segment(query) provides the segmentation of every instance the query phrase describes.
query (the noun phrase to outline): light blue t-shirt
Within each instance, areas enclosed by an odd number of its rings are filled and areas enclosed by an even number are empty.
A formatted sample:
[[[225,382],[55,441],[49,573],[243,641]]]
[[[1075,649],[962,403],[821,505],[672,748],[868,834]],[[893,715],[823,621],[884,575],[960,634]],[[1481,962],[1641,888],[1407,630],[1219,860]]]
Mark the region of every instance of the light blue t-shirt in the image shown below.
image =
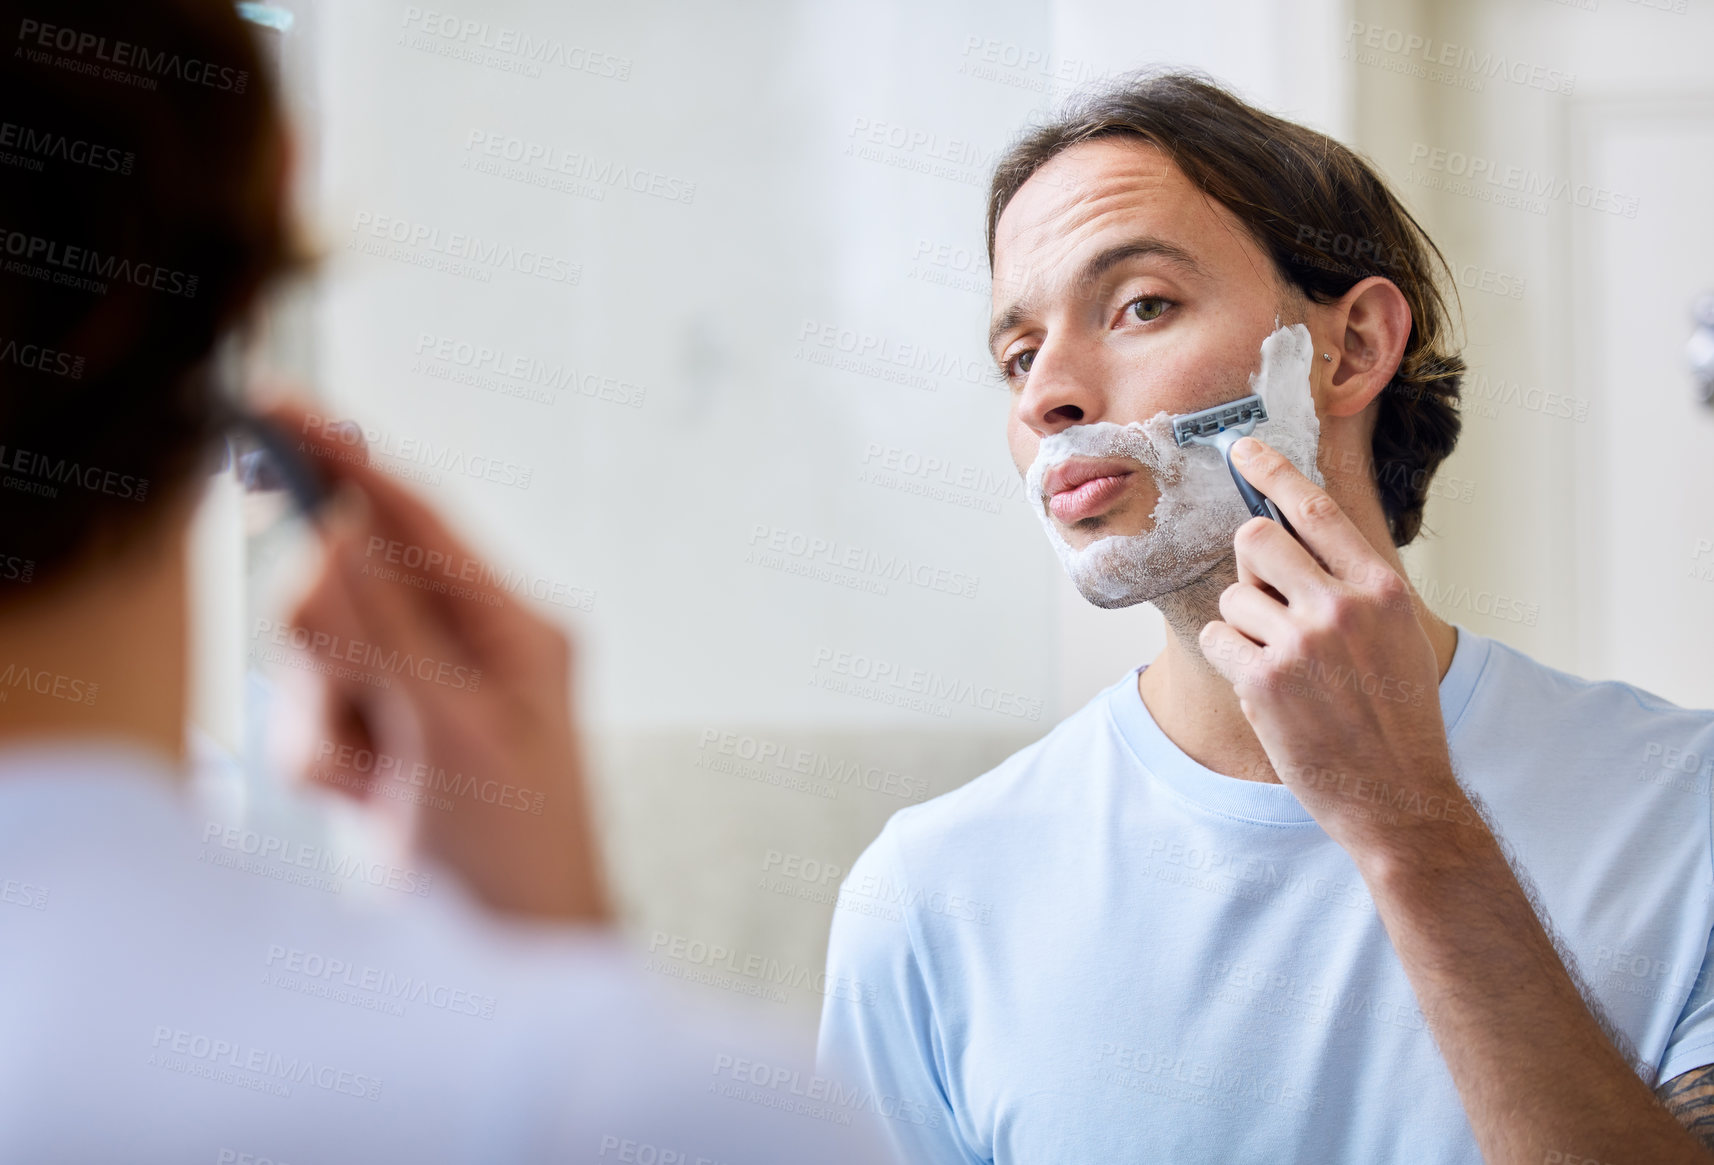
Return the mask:
[[[1284,786],[1225,777],[1197,764],[1165,737],[1140,699],[1135,670],[1032,745],[959,790],[897,813],[850,871],[835,911],[827,969],[866,988],[826,999],[821,1034],[822,1067],[871,1092],[903,1159],[918,1165],[1087,1161],[1481,1164],[1456,1088],[1354,863]],[[1630,1042],[1639,1075],[1653,1083],[1714,1061],[1714,994],[1708,979],[1714,881],[1710,786],[1714,771],[1714,712],[1684,710],[1625,684],[1588,682],[1547,668],[1497,642],[1460,629],[1455,657],[1439,691],[1459,779],[1484,800],[1590,989]]]

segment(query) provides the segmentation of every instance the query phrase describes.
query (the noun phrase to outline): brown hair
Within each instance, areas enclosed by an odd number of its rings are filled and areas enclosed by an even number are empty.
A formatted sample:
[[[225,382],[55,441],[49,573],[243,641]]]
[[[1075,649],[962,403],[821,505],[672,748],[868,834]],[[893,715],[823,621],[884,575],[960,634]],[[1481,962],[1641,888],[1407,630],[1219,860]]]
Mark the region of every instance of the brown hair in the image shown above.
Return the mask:
[[[1398,286],[1411,308],[1412,326],[1398,370],[1380,400],[1372,447],[1374,479],[1395,545],[1404,546],[1419,534],[1431,476],[1453,448],[1461,427],[1457,401],[1465,365],[1455,346],[1441,276],[1457,298],[1445,257],[1366,160],[1327,136],[1255,109],[1204,77],[1180,72],[1133,74],[1074,99],[1048,123],[1029,130],[1001,157],[990,184],[986,229],[988,259],[992,269],[996,226],[1011,198],[1043,164],[1077,143],[1117,136],[1139,137],[1161,149],[1199,189],[1231,211],[1270,255],[1283,278],[1317,303],[1331,302],[1366,277],[1380,275]]]
[[[216,429],[215,384],[207,369],[216,342],[245,316],[263,285],[297,258],[284,204],[285,132],[268,67],[230,0],[96,0],[71,7],[43,5],[38,19],[14,19],[14,50],[0,66],[0,99],[11,162],[0,188],[0,596],[105,555],[143,532],[208,462]]]

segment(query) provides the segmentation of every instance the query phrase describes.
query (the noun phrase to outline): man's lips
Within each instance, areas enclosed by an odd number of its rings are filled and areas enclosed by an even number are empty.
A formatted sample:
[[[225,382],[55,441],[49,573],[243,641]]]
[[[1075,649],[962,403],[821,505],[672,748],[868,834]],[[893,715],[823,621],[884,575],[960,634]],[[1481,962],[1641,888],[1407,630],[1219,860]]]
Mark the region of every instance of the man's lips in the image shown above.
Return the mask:
[[[1048,507],[1056,519],[1068,525],[1099,514],[1123,492],[1136,469],[1135,461],[1121,458],[1074,459],[1064,462],[1050,470],[1044,479],[1043,488],[1048,500]]]

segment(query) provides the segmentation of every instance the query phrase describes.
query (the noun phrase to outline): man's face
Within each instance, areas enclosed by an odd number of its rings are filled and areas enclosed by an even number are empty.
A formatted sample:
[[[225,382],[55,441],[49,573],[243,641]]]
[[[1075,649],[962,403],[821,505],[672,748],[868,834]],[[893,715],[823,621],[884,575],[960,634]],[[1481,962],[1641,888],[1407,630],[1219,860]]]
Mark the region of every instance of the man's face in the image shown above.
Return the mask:
[[[1041,438],[1077,424],[1142,422],[1162,411],[1184,414],[1248,394],[1248,376],[1258,368],[1260,343],[1291,310],[1292,296],[1278,278],[1273,262],[1230,211],[1201,193],[1164,154],[1137,138],[1112,138],[1072,146],[1042,167],[1016,193],[997,224],[994,261],[992,352],[1012,389],[1007,442],[1021,474],[1033,463]],[[1048,508],[1063,539],[1076,550],[1108,535],[1134,535],[1148,531],[1159,493],[1152,475],[1134,460],[1074,458],[1047,478]]]

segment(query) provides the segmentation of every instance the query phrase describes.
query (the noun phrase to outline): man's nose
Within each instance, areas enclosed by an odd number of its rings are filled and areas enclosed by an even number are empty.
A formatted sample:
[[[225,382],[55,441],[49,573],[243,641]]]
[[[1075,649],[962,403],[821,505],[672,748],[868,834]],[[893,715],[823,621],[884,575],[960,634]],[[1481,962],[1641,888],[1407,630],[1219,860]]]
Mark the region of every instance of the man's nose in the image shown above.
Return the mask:
[[[1101,388],[1087,355],[1066,342],[1049,339],[1036,353],[1021,393],[1018,408],[1020,419],[1039,435],[1046,436],[1074,425],[1092,423],[1101,419]]]

